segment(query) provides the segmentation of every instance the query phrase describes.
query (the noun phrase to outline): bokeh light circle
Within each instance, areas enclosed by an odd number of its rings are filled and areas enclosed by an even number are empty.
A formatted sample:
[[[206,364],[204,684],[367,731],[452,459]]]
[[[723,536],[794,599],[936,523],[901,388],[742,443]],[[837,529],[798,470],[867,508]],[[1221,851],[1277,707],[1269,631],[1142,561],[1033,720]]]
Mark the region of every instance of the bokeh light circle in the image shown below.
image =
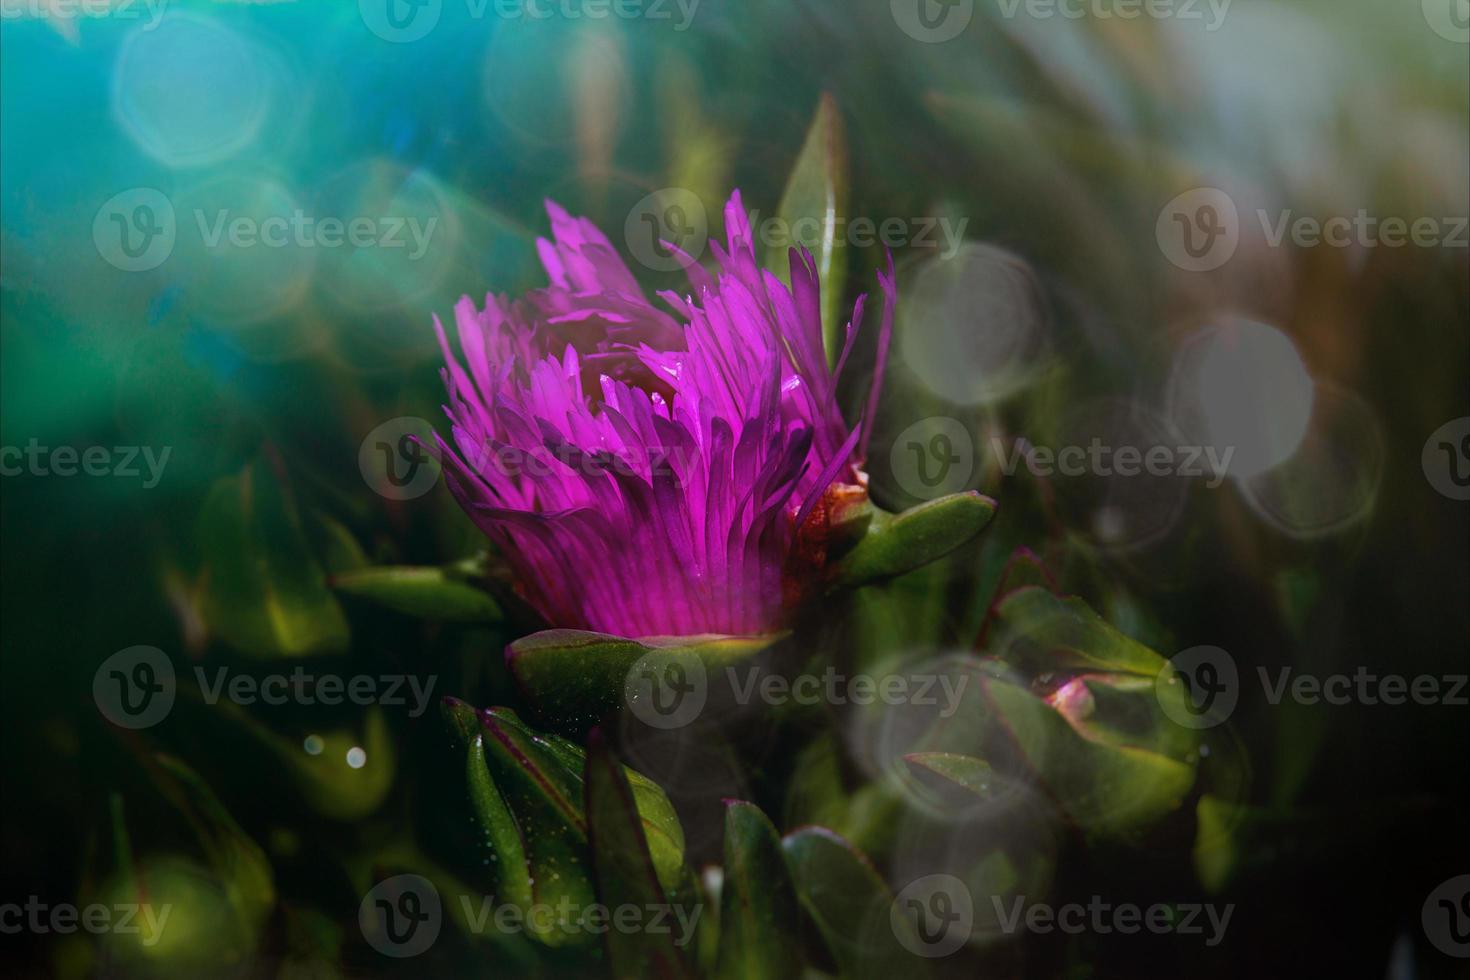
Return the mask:
[[[900,288],[895,350],[900,360],[928,389],[957,405],[989,404],[1004,398],[1031,383],[1043,368],[1049,328],[1047,306],[1039,280],[1026,262],[1010,252],[982,243],[965,243],[952,256],[927,258],[909,269]]]
[[[118,53],[111,92],[114,116],[138,146],[153,157],[173,167],[198,167],[227,159],[255,141],[269,114],[275,82],[269,71],[274,61],[262,46],[208,17],[181,13],[166,15],[156,26],[136,29],[124,41]]]
[[[1385,447],[1381,423],[1373,409],[1356,394],[1330,385],[1319,385],[1308,429],[1293,455],[1277,465],[1238,482],[1241,494],[1257,515],[1284,534],[1297,539],[1312,539],[1343,531],[1371,515],[1385,469]]]
[[[1176,352],[1169,383],[1168,412],[1170,422],[1191,445],[1213,449],[1218,459],[1225,460],[1228,452],[1228,475],[1245,480],[1291,457],[1305,437],[1314,401],[1314,385],[1298,351],[1289,338],[1275,327],[1242,318],[1231,318],[1195,333]]]

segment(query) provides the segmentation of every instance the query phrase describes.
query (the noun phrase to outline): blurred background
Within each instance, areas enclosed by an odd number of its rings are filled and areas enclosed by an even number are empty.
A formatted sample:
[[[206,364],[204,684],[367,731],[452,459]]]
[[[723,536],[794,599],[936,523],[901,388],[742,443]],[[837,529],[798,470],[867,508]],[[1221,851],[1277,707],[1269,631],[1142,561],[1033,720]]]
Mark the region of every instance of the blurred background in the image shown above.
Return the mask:
[[[1464,676],[1470,647],[1470,132],[1470,51],[1465,0],[1163,2],[1002,0],[656,0],[612,8],[568,0],[528,8],[491,2],[4,2],[0,38],[0,493],[0,717],[4,791],[1,901],[102,902],[136,860],[183,902],[180,923],[138,964],[91,935],[4,931],[0,944],[13,975],[365,976],[405,968],[367,946],[354,925],[361,894],[381,868],[433,868],[454,877],[476,864],[436,699],[450,693],[482,705],[513,700],[500,650],[523,631],[472,608],[427,624],[332,586],[365,565],[453,566],[482,546],[443,488],[377,449],[443,420],[433,325],[463,294],[517,293],[545,282],[534,252],[549,198],[602,227],[648,288],[679,284],[650,233],[684,244],[723,234],[722,205],[732,187],[763,217],[777,214],[798,158],[824,160],[848,233],[832,261],[850,307],[891,248],[901,278],[899,319],[869,471],[875,500],[894,510],[970,486],[1001,502],[984,548],[902,581],[831,626],[833,641],[891,651],[972,646],[1000,562],[1023,544],[1116,626],[1165,655],[1216,647],[1243,679],[1228,742],[1229,856],[1199,861],[1195,810],[1140,848],[1070,862],[1056,888],[1173,900],[1208,891],[1238,904],[1226,942],[1030,951],[996,976],[1451,976],[1459,963],[1424,938],[1419,909],[1439,883],[1470,870],[1465,831],[1470,713],[1460,704],[1272,704],[1258,673]],[[433,679],[427,711],[400,706],[207,704],[192,681],[194,666],[252,675],[307,670]],[[1232,451],[1229,473],[1038,474],[1017,452],[1093,443]],[[139,645],[164,651],[181,678],[166,722],[138,730],[108,723],[103,662]],[[446,944],[431,970],[461,975],[528,965],[523,949]],[[873,356],[856,353],[853,409]]]

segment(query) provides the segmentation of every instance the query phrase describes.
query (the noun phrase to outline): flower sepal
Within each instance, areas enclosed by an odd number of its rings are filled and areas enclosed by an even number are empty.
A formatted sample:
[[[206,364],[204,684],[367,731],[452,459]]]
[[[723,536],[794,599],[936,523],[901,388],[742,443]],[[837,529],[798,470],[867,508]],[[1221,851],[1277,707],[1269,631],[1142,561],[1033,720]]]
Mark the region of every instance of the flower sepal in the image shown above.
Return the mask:
[[[853,588],[918,569],[964,546],[988,526],[998,506],[994,500],[977,492],[968,491],[937,498],[894,515],[874,507],[855,543],[829,567],[834,589]]]

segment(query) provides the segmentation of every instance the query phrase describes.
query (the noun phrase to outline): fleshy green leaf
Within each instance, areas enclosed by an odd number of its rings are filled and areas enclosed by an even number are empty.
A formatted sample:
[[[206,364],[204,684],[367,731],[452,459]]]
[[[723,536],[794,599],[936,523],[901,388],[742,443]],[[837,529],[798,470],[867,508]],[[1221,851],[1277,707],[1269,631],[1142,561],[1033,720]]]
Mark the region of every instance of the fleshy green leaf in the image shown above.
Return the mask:
[[[656,652],[696,657],[704,666],[708,677],[723,672],[725,667],[744,663],[778,640],[780,635],[747,637],[709,635],[684,637],[633,639],[588,631],[556,629],[539,632],[512,643],[507,649],[507,663],[522,692],[536,710],[537,718],[564,731],[583,732],[620,709],[625,703],[629,671],[646,655]]]
[[[912,770],[943,782],[943,786],[952,786],[982,800],[991,794],[994,786],[994,774],[988,763],[981,759],[956,753],[927,752],[909,754],[903,758]]]
[[[443,702],[445,721],[466,747],[467,778],[473,811],[485,832],[498,885],[497,897],[525,909],[531,904],[561,905],[560,913],[581,916],[593,902],[589,822],[584,807],[587,752],[562,737],[532,731],[509,708],[478,710],[452,697]],[[642,838],[659,884],[670,893],[686,878],[683,832],[669,799],[655,783],[633,770],[622,771],[639,819]],[[527,920],[533,938],[549,946],[593,941],[596,936],[570,921]]]
[[[747,802],[727,801],[725,828],[723,881],[721,897],[720,938],[716,974],[722,980],[767,980],[800,975],[796,928],[799,912],[793,886],[776,829],[758,808]]]
[[[1022,687],[999,678],[986,678],[982,683],[986,697],[1009,738],[1072,820],[1088,831],[1106,834],[1126,833],[1153,822],[1179,806],[1194,783],[1194,765],[1137,747],[1099,744],[1084,737],[1057,710]]]
[[[529,907],[532,901],[525,851],[511,811],[490,776],[484,750],[483,735],[476,733],[470,739],[466,760],[466,777],[472,809],[492,851],[490,863],[493,894],[502,901],[523,908]]]
[[[996,503],[986,496],[970,491],[938,498],[895,515],[876,511],[861,540],[840,560],[836,581],[839,587],[852,587],[917,569],[965,545],[988,525],[996,510]]]
[[[451,569],[436,567],[372,567],[343,572],[332,577],[331,584],[338,592],[370,600],[406,615],[455,622],[499,622],[503,617],[502,609],[488,593],[460,577]]]
[[[825,346],[829,364],[834,364],[843,346],[841,305],[846,283],[846,224],[849,201],[847,149],[841,115],[831,94],[823,94],[776,213],[792,231],[791,247],[804,246],[812,253],[820,279],[820,304]],[[766,267],[789,285],[789,258],[787,244],[783,242],[766,256]]]
[[[1148,678],[1152,682],[1167,663],[1160,655],[1118,631],[1077,597],[1061,597],[1043,587],[1029,586],[1017,589],[1001,599],[997,607],[999,619],[1008,630],[1003,657],[1015,666],[1035,672],[1081,669],[1091,671],[1128,673]]]
[[[822,827],[806,827],[788,834],[781,842],[801,906],[816,926],[841,975],[856,980],[894,980],[900,968],[906,977],[917,979],[929,975],[923,963],[905,952],[894,935],[889,913],[893,897],[883,879],[864,856],[838,835]]]
[[[585,773],[585,801],[591,858],[600,903],[609,908],[662,906],[670,904],[651,857],[632,786],[599,730],[594,729],[589,737]],[[675,978],[692,976],[688,961],[689,950],[675,945],[676,932],[658,933],[648,930],[609,929],[605,935],[613,976],[621,980],[641,980],[646,977]],[[685,911],[697,915],[702,909],[691,891]]]
[[[125,904],[138,909],[134,928],[109,930],[100,938],[97,953],[108,966],[94,968],[94,972],[124,971],[129,976],[201,975],[222,970],[232,972],[250,961],[276,900],[272,869],[262,850],[241,828],[202,778],[177,758],[159,754],[149,771],[159,792],[177,808],[193,830],[204,860],[172,852],[135,854],[121,797],[113,796],[111,811],[114,864],[92,898],[110,906]]]
[[[531,902],[555,908],[556,914],[549,923],[546,917],[527,917],[527,930],[547,946],[589,942],[591,935],[565,918],[595,903],[587,861],[587,830],[581,807],[580,771],[570,771],[559,757],[529,731],[507,709],[489,709],[480,713],[486,767],[513,815],[520,833],[529,880]]]
[[[349,639],[346,618],[326,583],[326,574],[308,550],[297,509],[280,476],[259,461],[246,467],[239,477],[218,481],[208,494],[199,519],[199,538],[204,558],[201,609],[207,627],[239,652],[256,657],[290,657],[343,651]]]

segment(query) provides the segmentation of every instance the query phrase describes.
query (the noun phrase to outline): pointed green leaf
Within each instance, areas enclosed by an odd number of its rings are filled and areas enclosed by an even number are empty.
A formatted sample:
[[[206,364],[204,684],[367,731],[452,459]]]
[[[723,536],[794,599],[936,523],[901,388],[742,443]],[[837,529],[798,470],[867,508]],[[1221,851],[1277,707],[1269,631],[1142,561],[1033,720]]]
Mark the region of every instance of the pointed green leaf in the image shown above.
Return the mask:
[[[911,753],[903,758],[914,771],[929,775],[976,797],[984,799],[992,793],[994,785],[994,774],[989,764],[976,757],[953,753],[935,752]]]
[[[727,800],[720,924],[721,929],[716,974],[722,980],[770,980],[801,975],[796,931],[799,912],[793,886],[777,831],[758,807],[746,802]]]
[[[801,906],[818,930],[842,977],[860,980],[893,980],[901,968],[904,976],[917,980],[929,974],[924,963],[906,952],[894,934],[889,912],[893,897],[885,882],[866,858],[844,839],[824,827],[806,827],[788,834],[781,842]]]
[[[472,807],[493,853],[494,876],[501,882],[497,897],[524,910],[535,903],[559,909],[555,921],[526,919],[531,936],[548,946],[594,942],[596,937],[577,922],[593,902],[589,823],[584,808],[586,752],[562,737],[533,731],[510,709],[496,708],[479,711],[457,699],[446,698],[442,706],[447,723],[467,749],[467,775]],[[656,878],[666,891],[672,891],[685,877],[683,832],[669,799],[655,783],[630,769],[622,771]]]
[[[610,909],[628,906],[644,909],[671,905],[650,855],[633,788],[598,728],[589,735],[585,776],[585,802],[592,864],[599,902]],[[613,976],[619,980],[691,977],[689,941],[694,937],[677,931],[625,930],[613,928],[604,933]],[[693,894],[675,920],[696,922],[702,908]],[[685,949],[676,943],[682,937]]]
[[[207,627],[239,652],[255,657],[288,657],[343,651],[348,645],[348,627],[344,614],[326,583],[326,574],[308,550],[296,507],[279,474],[259,461],[246,467],[238,477],[218,481],[207,496],[199,520],[199,539],[204,558],[201,610]]]
[[[905,573],[921,567],[965,545],[987,526],[995,513],[996,503],[989,498],[972,491],[945,496],[922,504],[896,515],[876,512],[862,539],[840,560],[835,584],[840,587],[852,587]]]
[[[1007,662],[1033,672],[1082,669],[1092,671],[1135,674],[1153,681],[1167,662],[1158,654],[1120,632],[1078,598],[1058,596],[1046,588],[1028,586],[1017,589],[999,600],[997,608],[999,619],[1007,630],[1001,637],[1006,643],[1001,654]]]
[[[589,871],[586,826],[581,807],[580,773],[567,770],[562,761],[504,709],[490,709],[481,713],[485,758],[490,775],[512,813],[519,831],[530,879],[530,903],[554,908],[555,916],[526,917],[526,928],[533,938],[552,946],[590,942],[593,937],[570,919],[595,902]]]
[[[792,231],[791,247],[805,246],[815,259],[821,286],[820,302],[824,341],[829,365],[834,365],[843,345],[843,316],[841,308],[847,275],[846,228],[849,197],[847,148],[841,115],[831,94],[823,94],[776,213]],[[766,267],[789,285],[788,243],[783,242],[766,256]]]
[[[1024,688],[1003,679],[989,677],[981,682],[994,716],[1030,768],[1044,781],[1050,794],[1075,822],[1088,831],[1106,834],[1127,833],[1146,826],[1177,808],[1194,783],[1194,766],[1147,749],[1101,744],[1085,738],[1059,712]]]
[[[366,599],[410,616],[455,622],[498,622],[504,617],[500,607],[487,592],[460,578],[450,569],[435,567],[366,567],[333,575],[330,583],[338,592]]]
[[[482,734],[475,733],[471,739],[466,757],[466,775],[472,809],[480,827],[485,831],[486,843],[492,852],[489,858],[493,895],[499,900],[524,909],[532,903],[530,875],[520,834],[510,810],[490,776],[486,760]]]

